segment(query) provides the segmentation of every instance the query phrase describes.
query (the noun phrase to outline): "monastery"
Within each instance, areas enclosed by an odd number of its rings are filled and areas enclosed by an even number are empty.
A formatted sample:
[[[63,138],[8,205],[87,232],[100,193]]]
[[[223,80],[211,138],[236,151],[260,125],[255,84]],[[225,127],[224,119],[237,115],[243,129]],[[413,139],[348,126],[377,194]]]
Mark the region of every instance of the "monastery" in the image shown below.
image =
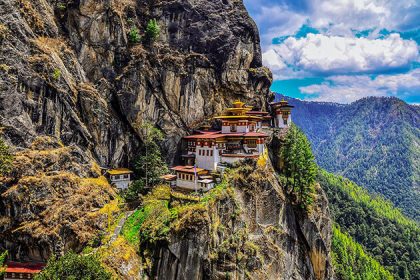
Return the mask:
[[[274,116],[269,115],[268,112],[257,111],[253,111],[252,107],[246,106],[242,101],[235,101],[232,108],[227,108],[224,115],[215,117],[213,119],[221,122],[221,130],[217,131],[210,130],[210,126],[205,126],[192,135],[186,136],[183,139],[186,148],[182,158],[185,165],[171,168],[175,175],[170,174],[160,177],[170,183],[171,186],[187,190],[203,191],[207,191],[214,187],[215,183],[212,174],[219,171],[223,171],[226,165],[248,158],[258,158],[266,149],[265,141],[268,136],[262,130],[274,127],[281,128],[285,128],[291,125],[291,111],[293,106],[289,105],[287,101],[283,100],[276,103],[271,103]]]

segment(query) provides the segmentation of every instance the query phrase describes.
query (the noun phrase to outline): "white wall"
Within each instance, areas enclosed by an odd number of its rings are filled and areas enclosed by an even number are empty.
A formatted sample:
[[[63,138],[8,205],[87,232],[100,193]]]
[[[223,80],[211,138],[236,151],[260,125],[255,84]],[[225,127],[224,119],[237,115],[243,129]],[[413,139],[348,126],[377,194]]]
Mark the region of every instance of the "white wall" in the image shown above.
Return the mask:
[[[130,174],[125,174],[121,175],[110,175],[110,180],[112,185],[113,184],[119,189],[126,189],[129,187],[130,183]],[[124,178],[124,175],[128,175],[128,177],[126,178]],[[116,179],[117,178],[119,179]]]
[[[196,161],[197,167],[209,170],[216,170],[218,161],[218,151],[215,146],[211,147],[211,148],[207,146],[202,147],[198,146],[196,148]],[[210,151],[213,151],[213,156],[207,156],[207,152],[208,150],[210,155]],[[204,151],[205,152],[204,156],[200,154],[200,150]]]
[[[210,190],[214,188],[214,183],[203,184],[199,183],[197,184],[201,187],[198,188],[201,189],[205,191],[206,191]]]
[[[194,180],[192,181],[188,180],[184,180],[177,178],[176,183],[177,183],[177,187],[183,188],[191,190],[195,190],[195,185]],[[199,189],[199,185],[197,182],[197,190]]]
[[[221,157],[221,162],[232,163],[234,163],[244,158],[228,157],[223,157],[223,154]]]
[[[278,114],[277,117],[277,124],[276,122],[277,127],[281,128],[285,128],[290,126],[291,124],[291,114],[289,114],[287,122],[287,125],[284,124],[284,121],[282,117],[282,114]]]
[[[111,183],[115,185],[118,189],[126,189],[128,188],[130,184],[130,180],[119,180],[117,181],[111,181]]]
[[[265,144],[257,144],[258,153],[261,154],[264,152],[265,148]]]

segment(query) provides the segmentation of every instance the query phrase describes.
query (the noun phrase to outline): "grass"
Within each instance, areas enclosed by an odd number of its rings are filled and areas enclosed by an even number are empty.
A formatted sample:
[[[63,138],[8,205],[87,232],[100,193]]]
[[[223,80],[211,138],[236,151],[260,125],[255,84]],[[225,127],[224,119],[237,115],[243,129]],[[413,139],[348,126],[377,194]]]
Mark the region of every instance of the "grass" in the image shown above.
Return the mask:
[[[208,209],[217,201],[228,197],[232,194],[228,190],[228,185],[226,180],[204,195],[201,199],[171,191],[169,187],[165,186],[158,186],[149,194],[144,197],[144,207],[135,211],[126,221],[122,229],[122,235],[130,244],[138,248],[142,242],[147,242],[154,243],[166,239],[170,231],[180,232],[186,229],[193,230],[198,230],[209,221]],[[179,202],[180,198],[184,203]]]
[[[143,207],[142,209],[136,210],[126,221],[123,227],[121,232],[124,238],[132,245],[138,247],[140,243],[139,235],[140,229],[141,226],[145,218],[144,211]]]

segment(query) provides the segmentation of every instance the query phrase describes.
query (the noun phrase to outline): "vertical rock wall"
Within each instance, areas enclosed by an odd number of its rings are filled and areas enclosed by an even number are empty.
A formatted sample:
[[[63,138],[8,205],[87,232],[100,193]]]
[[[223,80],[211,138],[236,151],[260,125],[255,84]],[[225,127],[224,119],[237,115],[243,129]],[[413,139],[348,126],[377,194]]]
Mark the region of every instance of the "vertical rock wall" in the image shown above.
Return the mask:
[[[0,81],[0,120],[5,129],[5,135],[15,146],[27,146],[36,135],[45,134],[57,137],[67,145],[74,144],[91,151],[96,160],[105,165],[126,165],[131,159],[141,141],[136,131],[144,120],[152,121],[166,134],[164,148],[169,162],[173,159],[182,136],[215,113],[219,113],[237,97],[262,109],[266,105],[271,81],[271,73],[261,65],[261,54],[257,28],[247,13],[241,1],[165,1],[103,0],[59,1],[0,0],[0,14],[1,37],[0,58],[2,62]],[[161,30],[159,38],[153,43],[146,39],[145,30],[149,19],[157,19]],[[128,33],[135,28],[144,39],[139,43],[130,42]]]

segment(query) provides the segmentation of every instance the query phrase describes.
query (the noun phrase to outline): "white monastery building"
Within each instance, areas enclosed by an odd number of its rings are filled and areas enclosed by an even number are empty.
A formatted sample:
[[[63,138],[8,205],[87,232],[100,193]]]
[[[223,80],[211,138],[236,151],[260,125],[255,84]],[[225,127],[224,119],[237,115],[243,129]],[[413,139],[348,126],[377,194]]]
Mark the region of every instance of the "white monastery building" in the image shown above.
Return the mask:
[[[291,126],[291,109],[294,107],[289,105],[287,101],[284,100],[271,104],[275,117],[270,116],[267,112],[259,111],[253,111],[252,107],[246,106],[242,101],[235,101],[232,108],[227,108],[224,115],[213,118],[220,121],[222,126],[220,131],[213,131],[207,126],[193,134],[183,138],[186,145],[186,153],[182,156],[187,166],[177,166],[171,169],[176,173],[176,186],[183,189],[192,190],[199,190],[206,191],[214,187],[214,183],[209,173],[217,171],[219,166],[225,163],[233,163],[246,158],[257,158],[266,150],[265,139],[269,136],[259,130],[272,127],[283,128]],[[171,177],[171,181],[173,186],[175,177]],[[169,178],[166,174],[163,179]]]
[[[291,111],[294,106],[289,105],[287,101],[283,99],[279,102],[273,103],[270,104],[275,112],[275,116],[276,116],[274,120],[275,124],[275,127],[281,128],[285,128],[290,126],[292,121],[291,118]]]

